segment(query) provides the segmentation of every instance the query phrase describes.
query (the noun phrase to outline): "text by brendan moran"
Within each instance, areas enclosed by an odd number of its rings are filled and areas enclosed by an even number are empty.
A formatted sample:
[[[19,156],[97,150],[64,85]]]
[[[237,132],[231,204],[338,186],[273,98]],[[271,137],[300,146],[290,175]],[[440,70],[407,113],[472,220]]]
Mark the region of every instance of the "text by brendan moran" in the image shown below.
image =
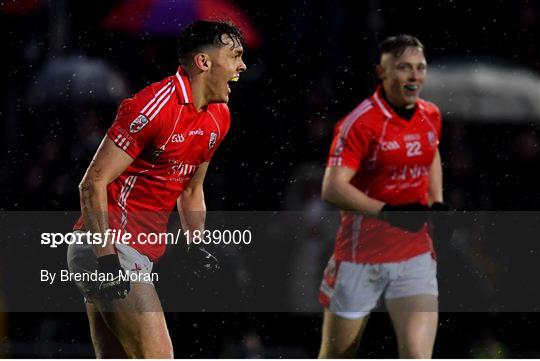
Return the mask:
[[[57,281],[62,282],[95,282],[112,281],[119,277],[122,281],[139,282],[157,282],[159,278],[158,274],[154,272],[149,273],[145,272],[129,272],[120,271],[117,273],[104,273],[97,270],[90,272],[71,272],[67,269],[63,269],[58,272],[52,272],[41,269],[41,282],[45,282],[52,284]]]

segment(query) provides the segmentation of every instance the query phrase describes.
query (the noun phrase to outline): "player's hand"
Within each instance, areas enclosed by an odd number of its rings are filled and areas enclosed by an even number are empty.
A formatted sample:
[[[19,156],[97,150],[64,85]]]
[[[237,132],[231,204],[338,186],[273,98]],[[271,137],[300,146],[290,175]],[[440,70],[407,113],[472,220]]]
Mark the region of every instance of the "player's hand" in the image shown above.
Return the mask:
[[[191,271],[192,271],[196,278],[203,279],[212,274],[216,273],[220,268],[218,260],[201,245],[197,245],[191,244],[187,251],[187,257]]]
[[[397,205],[385,204],[382,208],[378,218],[386,222],[395,227],[411,232],[418,232],[428,220],[428,214],[429,208],[426,206],[419,203],[406,203],[408,204]]]
[[[430,229],[432,237],[436,242],[447,243],[451,240],[455,228],[454,223],[454,218],[451,212],[451,208],[449,204],[442,202],[434,202],[430,208],[431,214],[430,218],[431,222]]]
[[[98,256],[99,272],[101,273],[114,275],[112,279],[100,282],[98,286],[98,295],[110,301],[125,298],[128,294],[130,290],[130,282],[122,279],[119,273],[125,274],[126,271],[121,267],[117,254],[111,254],[99,257]]]

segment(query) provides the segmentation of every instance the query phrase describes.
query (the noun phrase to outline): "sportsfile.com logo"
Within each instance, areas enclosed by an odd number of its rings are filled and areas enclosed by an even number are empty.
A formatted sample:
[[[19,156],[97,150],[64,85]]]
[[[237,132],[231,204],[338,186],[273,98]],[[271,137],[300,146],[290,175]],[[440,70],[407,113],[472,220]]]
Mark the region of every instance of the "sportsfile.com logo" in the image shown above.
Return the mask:
[[[202,244],[207,245],[212,244],[217,245],[221,244],[228,245],[247,245],[251,243],[252,239],[252,233],[250,229],[218,230],[196,230],[192,231],[179,229],[176,233],[168,232],[154,232],[133,234],[123,230],[110,229],[102,233],[95,233],[79,231],[67,233],[55,233],[45,232],[41,234],[41,244],[53,248],[57,248],[62,245],[89,245],[105,247],[110,244],[118,244],[131,246],[138,245],[174,245],[185,242],[188,244]]]

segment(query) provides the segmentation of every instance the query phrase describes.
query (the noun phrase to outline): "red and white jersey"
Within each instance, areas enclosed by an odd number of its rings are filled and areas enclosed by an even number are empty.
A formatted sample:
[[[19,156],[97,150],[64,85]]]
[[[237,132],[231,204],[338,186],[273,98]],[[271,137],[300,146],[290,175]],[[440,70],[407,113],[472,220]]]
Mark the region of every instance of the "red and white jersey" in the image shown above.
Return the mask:
[[[202,163],[209,161],[229,130],[230,122],[230,113],[226,104],[210,104],[198,113],[194,105],[189,80],[180,67],[177,73],[147,87],[131,98],[126,99],[120,104],[116,118],[107,133],[108,137],[135,161],[116,179],[107,188],[109,219],[109,228],[114,229],[121,229],[132,234],[132,239],[136,239],[139,233],[165,232],[170,214],[181,194]],[[136,242],[131,246],[154,261],[164,253],[166,244],[144,244]],[[84,229],[82,218],[75,224],[75,229]]]
[[[327,165],[347,167],[357,171],[350,183],[372,198],[394,205],[416,202],[427,204],[428,180],[429,169],[438,147],[441,131],[441,115],[437,106],[422,99],[417,100],[415,113],[409,121],[399,117],[383,98],[379,87],[373,95],[364,101],[336,125]],[[334,252],[334,257],[338,260],[362,263],[377,263],[401,261],[429,251],[433,251],[432,242],[425,226],[420,232],[412,233],[396,228],[373,217],[366,217],[354,212],[342,211],[340,227],[337,236]]]

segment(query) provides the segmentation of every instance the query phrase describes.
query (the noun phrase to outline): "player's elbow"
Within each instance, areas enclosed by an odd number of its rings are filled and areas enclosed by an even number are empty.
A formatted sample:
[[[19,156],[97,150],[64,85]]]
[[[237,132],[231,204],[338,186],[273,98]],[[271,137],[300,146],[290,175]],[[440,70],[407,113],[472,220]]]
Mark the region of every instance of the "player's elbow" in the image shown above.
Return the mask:
[[[80,182],[78,187],[80,196],[82,197],[86,195],[94,194],[100,187],[106,187],[106,185],[102,185],[100,181],[96,179],[91,177],[85,176]]]
[[[201,186],[188,186],[182,191],[181,198],[191,198],[204,196],[203,187]]]
[[[330,181],[326,179],[323,182],[321,192],[321,197],[323,201],[333,204],[335,204],[336,200],[336,186],[335,182]]]
[[[90,181],[90,180],[83,178],[79,184],[78,187],[80,195],[89,191],[93,188],[93,182]]]
[[[341,177],[333,176],[324,176],[321,192],[321,196],[324,201],[340,208],[344,207],[344,203],[348,198],[349,187],[348,180]]]
[[[179,198],[180,203],[186,207],[192,209],[205,209],[204,192],[202,186],[197,186],[193,187],[187,187],[182,193]]]

